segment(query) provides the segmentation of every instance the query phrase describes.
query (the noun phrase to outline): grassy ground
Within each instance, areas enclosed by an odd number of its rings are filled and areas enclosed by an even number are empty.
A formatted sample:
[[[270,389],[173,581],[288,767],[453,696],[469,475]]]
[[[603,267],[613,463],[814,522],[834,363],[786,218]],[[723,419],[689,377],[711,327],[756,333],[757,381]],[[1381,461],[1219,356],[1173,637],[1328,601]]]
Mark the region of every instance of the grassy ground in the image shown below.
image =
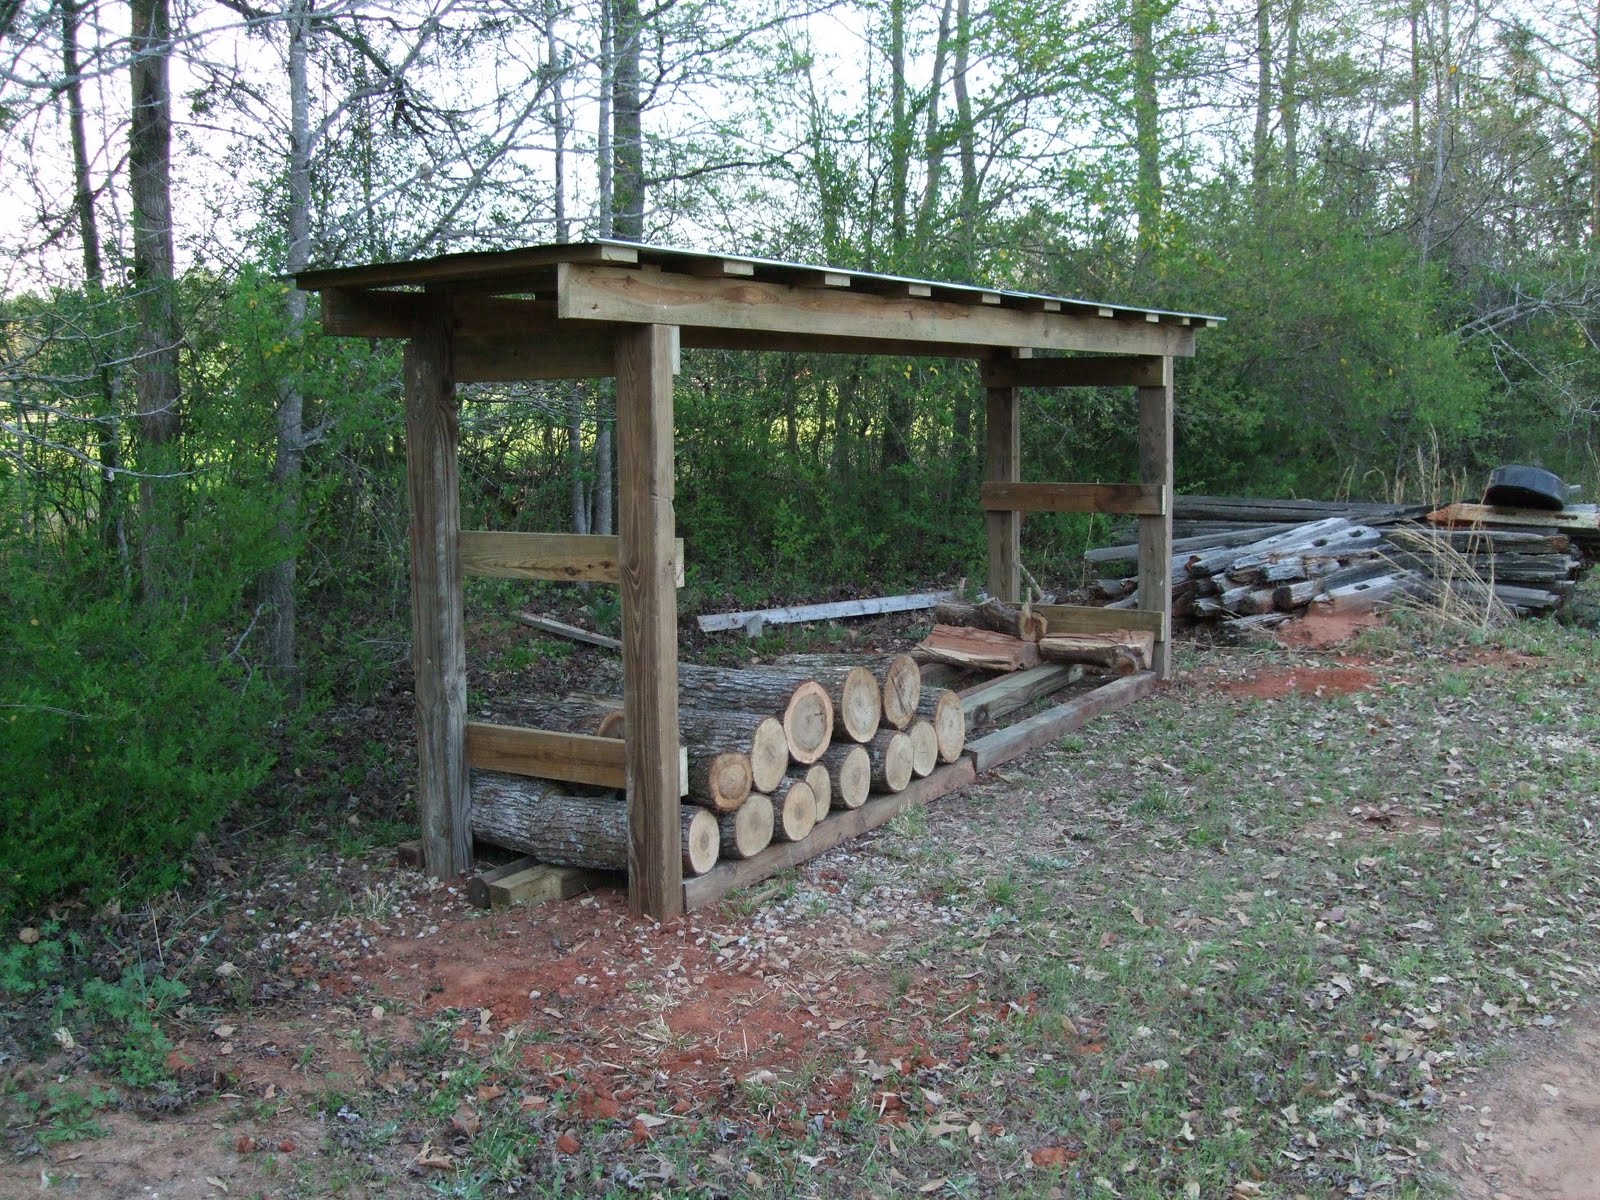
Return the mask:
[[[981,779],[978,785],[670,930],[631,923],[614,895],[513,915],[483,916],[366,856],[305,855],[279,901],[254,873],[216,911],[190,919],[184,974],[152,963],[108,998],[51,1013],[54,1037],[19,1038],[5,1097],[11,1156],[0,1181],[122,1195],[86,1164],[108,1138],[137,1149],[118,1171],[152,1170],[164,1130],[189,1135],[175,1169],[203,1195],[1197,1197],[1436,1196],[1449,1190],[1435,1170],[1439,1119],[1501,1038],[1528,1025],[1561,1026],[1594,994],[1600,957],[1599,646],[1592,633],[1539,622],[1465,638],[1412,621],[1372,631],[1336,656],[1262,648],[1189,649],[1162,694]],[[12,1016],[51,987],[37,944],[0,964]],[[264,915],[222,966],[203,935]],[[149,1026],[138,1051],[108,1049],[115,1031]]]

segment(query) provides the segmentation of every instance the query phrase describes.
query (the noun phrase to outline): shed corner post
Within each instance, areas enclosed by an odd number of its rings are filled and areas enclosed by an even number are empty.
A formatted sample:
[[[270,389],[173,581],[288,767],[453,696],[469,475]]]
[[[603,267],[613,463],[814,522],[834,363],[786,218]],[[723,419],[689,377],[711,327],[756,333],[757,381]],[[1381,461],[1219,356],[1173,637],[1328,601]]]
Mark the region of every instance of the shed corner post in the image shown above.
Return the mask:
[[[444,879],[467,871],[473,863],[469,778],[465,741],[466,691],[464,604],[460,554],[459,409],[454,380],[452,335],[442,318],[422,320],[403,351],[414,675],[419,777],[418,796],[425,871]]]
[[[1161,384],[1137,387],[1138,409],[1138,456],[1140,484],[1160,487],[1165,498],[1160,514],[1138,516],[1138,585],[1141,609],[1159,611],[1161,619],[1150,666],[1162,680],[1171,677],[1172,583],[1172,524],[1175,499],[1173,458],[1174,360],[1170,355],[1161,358]]]
[[[623,648],[627,797],[629,825],[629,901],[631,910],[665,922],[684,911],[679,761],[676,555],[675,551],[673,379],[678,330],[675,326],[635,325],[618,329],[615,344],[620,586]]]
[[[986,379],[985,482],[1006,483],[1019,482],[1021,478],[1021,438],[1020,393],[1014,382]],[[1021,597],[1020,537],[1022,513],[1014,511],[988,511],[985,515],[987,529],[988,593],[999,599],[1016,603]],[[991,361],[997,364],[1010,362],[1031,356],[1031,349],[1011,349],[998,351]]]

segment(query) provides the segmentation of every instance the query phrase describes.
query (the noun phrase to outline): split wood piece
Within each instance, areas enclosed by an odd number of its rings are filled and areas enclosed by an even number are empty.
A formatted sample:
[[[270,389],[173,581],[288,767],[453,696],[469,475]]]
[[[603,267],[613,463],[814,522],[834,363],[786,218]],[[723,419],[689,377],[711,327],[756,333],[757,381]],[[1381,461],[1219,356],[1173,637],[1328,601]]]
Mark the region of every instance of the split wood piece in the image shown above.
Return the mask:
[[[881,731],[871,742],[864,745],[869,759],[872,791],[899,792],[909,785],[913,774],[913,748],[909,736],[903,731]]]
[[[927,804],[974,781],[975,772],[970,759],[965,758],[958,763],[938,769],[932,776],[914,783],[898,794],[875,796],[858,809],[835,813],[802,843],[775,843],[753,859],[725,862],[706,875],[684,882],[685,909],[698,909],[715,902],[737,888],[753,884],[799,864],[842,843],[881,826],[911,807]]]
[[[1043,639],[1039,645],[1041,656],[1051,662],[1076,663],[1104,668],[1120,675],[1130,675],[1149,668],[1154,645],[1154,635],[1147,631],[1109,631],[1099,634],[1056,634]]]
[[[797,842],[803,840],[811,831],[817,820],[817,801],[814,793],[802,774],[793,774],[781,781],[770,797],[774,815],[773,840]]]
[[[944,601],[934,607],[933,616],[936,623],[984,629],[1017,637],[1027,641],[1036,641],[1045,634],[1048,623],[1034,613],[1029,603],[1015,604],[991,598],[976,604],[959,601]]]
[[[726,858],[748,859],[766,849],[774,837],[774,811],[770,797],[754,792],[736,812],[722,814],[718,819],[721,853]]]
[[[806,675],[762,669],[725,669],[679,664],[679,703],[691,707],[723,710],[734,709],[779,717],[792,756],[804,765],[816,761],[831,741],[834,722],[834,706],[827,689]]]
[[[1186,561],[1188,554],[1230,546],[1243,545],[1293,529],[1292,523],[1266,527],[1257,527],[1174,539],[1175,562]],[[1137,542],[1089,550],[1082,556],[1086,562],[1099,562],[1135,561],[1138,555]]]
[[[912,773],[917,778],[924,778],[931,774],[940,761],[938,737],[931,722],[920,718],[913,722],[906,732],[911,742],[912,750]]]
[[[879,685],[882,708],[882,719],[896,728],[904,728],[914,715],[925,672],[911,655],[902,653],[869,655],[808,653],[787,655],[778,660],[784,668],[802,672],[817,672],[816,678],[823,679],[823,673],[862,666],[871,671]]]
[[[917,717],[930,722],[936,737],[938,759],[950,764],[958,759],[964,747],[967,731],[964,699],[959,693],[943,688],[925,688],[916,710]]]
[[[606,874],[577,867],[565,867],[542,863],[531,857],[523,857],[509,864],[480,874],[468,881],[467,899],[477,907],[498,910],[517,905],[530,905],[567,899],[612,880]]]
[[[588,631],[554,619],[524,612],[517,614],[515,619],[523,625],[573,641],[618,651],[622,650],[622,644],[619,639]]]
[[[1425,519],[1433,524],[1444,525],[1524,526],[1545,527],[1570,534],[1593,533],[1600,530],[1600,509],[1595,505],[1568,505],[1561,511],[1540,510],[1457,502],[1427,514]]]
[[[804,779],[812,790],[816,804],[816,821],[820,822],[828,816],[832,806],[832,784],[828,768],[819,762],[810,766],[804,774]]]
[[[1280,609],[1292,609],[1301,607],[1330,590],[1376,578],[1392,572],[1392,565],[1381,559],[1374,559],[1344,566],[1313,579],[1278,587],[1274,591],[1274,606]]]
[[[854,810],[866,802],[871,790],[872,780],[872,766],[869,752],[865,746],[849,743],[834,743],[816,764],[826,768],[830,776],[831,798],[845,809]]]
[[[1220,622],[1219,628],[1234,639],[1243,640],[1253,633],[1277,627],[1293,619],[1293,613],[1274,611],[1255,615],[1227,619]]]
[[[933,660],[973,669],[1008,672],[1038,665],[1040,660],[1036,644],[1015,637],[990,631],[940,624],[916,647]]]
[[[965,732],[970,735],[974,730],[992,724],[1000,718],[1081,679],[1084,671],[1080,664],[1047,663],[1038,667],[1001,677],[963,690],[959,695],[963,707]]]
[[[547,864],[626,871],[629,860],[628,808],[615,793],[599,797],[566,795],[547,781],[479,769],[471,774],[472,834],[484,841],[526,853]],[[680,815],[683,870],[689,874],[703,874],[717,862],[720,836],[716,819],[707,809],[684,805]]]
[[[982,773],[1043,745],[1048,744],[1080,727],[1093,717],[1119,709],[1154,691],[1160,681],[1155,673],[1148,671],[1117,679],[1081,696],[969,743],[966,751],[978,773]]]

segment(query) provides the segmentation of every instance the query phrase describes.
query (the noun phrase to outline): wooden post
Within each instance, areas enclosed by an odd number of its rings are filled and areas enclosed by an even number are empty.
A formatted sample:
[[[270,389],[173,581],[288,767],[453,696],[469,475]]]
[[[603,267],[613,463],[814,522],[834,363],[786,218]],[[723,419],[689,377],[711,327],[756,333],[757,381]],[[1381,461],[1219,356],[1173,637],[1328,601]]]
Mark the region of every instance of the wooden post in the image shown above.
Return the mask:
[[[1009,386],[986,386],[986,426],[985,481],[1003,483],[1020,482],[1021,469],[1019,389]],[[986,514],[988,542],[988,593],[1004,601],[1017,602],[1021,599],[1020,548],[1021,513],[1013,511],[991,511]],[[998,362],[1008,362],[1028,356],[1027,350],[1009,350],[997,356]]]
[[[1168,503],[1161,514],[1138,516],[1138,585],[1141,608],[1161,613],[1161,628],[1156,634],[1151,666],[1157,676],[1164,679],[1171,675],[1170,653],[1172,594],[1171,562],[1172,556],[1172,505]],[[1174,482],[1173,461],[1173,359],[1169,356],[1162,359],[1162,384],[1137,388],[1139,484],[1164,487],[1170,498]]]
[[[679,810],[674,477],[673,368],[675,327],[641,324],[620,329],[615,342],[621,601],[626,741],[627,802],[630,827],[629,878],[630,908],[658,920],[667,920],[683,912],[681,825]]]
[[[425,870],[438,878],[450,878],[472,866],[472,840],[465,737],[466,679],[462,578],[459,548],[460,506],[458,469],[459,409],[454,388],[451,335],[442,320],[424,320],[405,349],[404,368],[410,534],[414,685],[418,743],[420,819]]]

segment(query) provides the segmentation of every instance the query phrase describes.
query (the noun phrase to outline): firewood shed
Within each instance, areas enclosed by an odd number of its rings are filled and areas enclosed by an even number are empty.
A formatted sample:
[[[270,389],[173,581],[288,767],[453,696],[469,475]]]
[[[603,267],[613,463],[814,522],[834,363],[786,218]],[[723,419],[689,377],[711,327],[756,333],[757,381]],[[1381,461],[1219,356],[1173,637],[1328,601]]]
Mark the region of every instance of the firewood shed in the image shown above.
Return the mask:
[[[471,771],[481,768],[619,787],[626,791],[630,907],[657,919],[669,919],[880,823],[910,803],[954,791],[993,762],[965,755],[887,801],[842,814],[827,837],[789,844],[686,881],[681,860],[679,685],[676,623],[682,552],[674,517],[674,380],[681,348],[969,358],[981,362],[987,419],[982,500],[988,535],[988,591],[1003,600],[1020,598],[1020,526],[1025,512],[1093,512],[1134,515],[1139,526],[1139,609],[1049,609],[1051,626],[1064,632],[1127,629],[1154,633],[1151,670],[1103,688],[1097,712],[1141,696],[1170,670],[1174,358],[1193,356],[1196,330],[1217,325],[1216,317],[612,241],[595,241],[304,272],[297,287],[321,293],[324,328],[333,335],[405,339],[404,377],[421,828],[425,868],[443,878],[472,867]],[[458,455],[459,382],[615,378],[619,532],[616,537],[461,530]],[[463,574],[608,582],[621,588],[624,738],[620,739],[468,723]],[[1020,389],[1127,386],[1136,393],[1138,480],[1120,484],[1022,482]]]

